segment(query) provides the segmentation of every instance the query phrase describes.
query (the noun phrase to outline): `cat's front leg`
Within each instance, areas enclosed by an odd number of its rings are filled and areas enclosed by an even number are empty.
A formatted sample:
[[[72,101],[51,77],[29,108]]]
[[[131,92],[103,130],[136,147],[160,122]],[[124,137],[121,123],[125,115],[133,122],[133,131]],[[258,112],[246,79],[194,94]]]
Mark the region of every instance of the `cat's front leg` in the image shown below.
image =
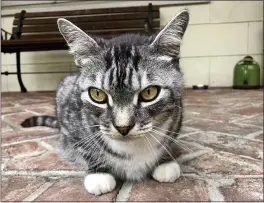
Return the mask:
[[[116,184],[115,178],[110,174],[108,173],[95,173],[93,174],[89,174],[85,177],[84,181],[84,185],[87,191],[92,194],[96,195],[100,195],[111,191],[115,188]]]
[[[179,164],[175,161],[171,161],[171,162],[164,163],[160,165],[155,168],[153,173],[152,176],[154,179],[160,182],[173,182],[180,177],[180,168]]]

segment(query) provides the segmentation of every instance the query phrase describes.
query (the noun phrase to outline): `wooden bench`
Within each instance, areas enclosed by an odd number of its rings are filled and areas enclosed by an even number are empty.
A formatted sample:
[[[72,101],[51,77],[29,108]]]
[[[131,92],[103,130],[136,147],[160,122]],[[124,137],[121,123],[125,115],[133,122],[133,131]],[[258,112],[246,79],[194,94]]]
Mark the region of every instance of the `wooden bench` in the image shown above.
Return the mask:
[[[1,51],[4,53],[16,53],[17,72],[2,72],[1,74],[7,75],[12,74],[17,74],[19,84],[22,92],[27,92],[22,80],[21,75],[20,52],[37,51],[62,50],[68,49],[66,43],[60,34],[57,25],[57,18],[65,18],[72,22],[89,34],[107,38],[113,37],[123,33],[138,33],[151,34],[160,29],[159,12],[159,7],[150,4],[145,6],[129,7],[93,9],[66,11],[40,12],[28,13],[24,10],[14,15],[14,17],[12,33],[7,33],[6,31],[2,30],[3,35],[1,35],[2,40],[1,43]],[[12,35],[8,40],[7,35]]]

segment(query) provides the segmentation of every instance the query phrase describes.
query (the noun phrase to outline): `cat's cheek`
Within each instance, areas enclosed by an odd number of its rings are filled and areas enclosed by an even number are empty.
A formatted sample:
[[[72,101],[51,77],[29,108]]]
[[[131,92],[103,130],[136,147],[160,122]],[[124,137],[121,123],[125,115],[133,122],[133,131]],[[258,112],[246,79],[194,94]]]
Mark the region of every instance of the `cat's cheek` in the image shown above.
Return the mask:
[[[85,177],[84,181],[84,185],[87,191],[92,194],[96,195],[100,195],[105,193],[110,192],[115,188],[116,184],[116,182],[114,178],[111,174],[105,173],[97,173],[95,174],[89,174]]]

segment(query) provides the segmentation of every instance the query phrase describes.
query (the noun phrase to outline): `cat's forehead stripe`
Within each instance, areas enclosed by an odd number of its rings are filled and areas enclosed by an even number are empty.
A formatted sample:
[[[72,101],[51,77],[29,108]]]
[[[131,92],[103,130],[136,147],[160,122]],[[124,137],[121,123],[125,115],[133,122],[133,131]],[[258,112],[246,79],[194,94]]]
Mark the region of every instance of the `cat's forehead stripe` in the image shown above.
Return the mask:
[[[109,87],[114,86],[116,86],[121,87],[125,85],[128,86],[133,86],[133,74],[138,71],[138,63],[140,59],[140,55],[137,47],[131,45],[122,44],[118,46],[114,46],[109,49],[108,50],[105,56],[106,63],[109,76],[108,85]]]

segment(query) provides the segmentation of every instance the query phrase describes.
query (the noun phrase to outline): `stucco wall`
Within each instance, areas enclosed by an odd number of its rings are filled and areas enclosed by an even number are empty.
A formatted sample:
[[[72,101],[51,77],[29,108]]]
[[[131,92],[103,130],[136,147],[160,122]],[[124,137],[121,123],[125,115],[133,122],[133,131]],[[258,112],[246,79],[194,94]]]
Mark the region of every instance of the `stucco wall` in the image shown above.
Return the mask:
[[[179,11],[185,7],[189,7],[191,14],[190,24],[186,32],[182,46],[181,59],[181,66],[184,73],[186,87],[189,87],[195,84],[207,84],[220,87],[232,86],[233,68],[236,62],[246,55],[251,55],[257,60],[263,69],[263,1],[213,1],[206,4],[198,4],[183,6],[168,6],[160,8],[161,24],[164,25]],[[51,51],[47,52],[30,52],[21,54],[23,79],[28,91],[55,90],[57,85],[68,73],[40,74],[26,74],[29,72],[43,72],[52,71],[56,72],[63,71],[74,71],[75,68],[72,62],[72,57],[65,51]],[[10,75],[8,76],[2,76],[2,91],[19,91],[20,89],[17,80],[16,75]],[[2,71],[16,71],[15,54],[2,54]],[[2,27],[11,32],[13,17],[2,17]]]

